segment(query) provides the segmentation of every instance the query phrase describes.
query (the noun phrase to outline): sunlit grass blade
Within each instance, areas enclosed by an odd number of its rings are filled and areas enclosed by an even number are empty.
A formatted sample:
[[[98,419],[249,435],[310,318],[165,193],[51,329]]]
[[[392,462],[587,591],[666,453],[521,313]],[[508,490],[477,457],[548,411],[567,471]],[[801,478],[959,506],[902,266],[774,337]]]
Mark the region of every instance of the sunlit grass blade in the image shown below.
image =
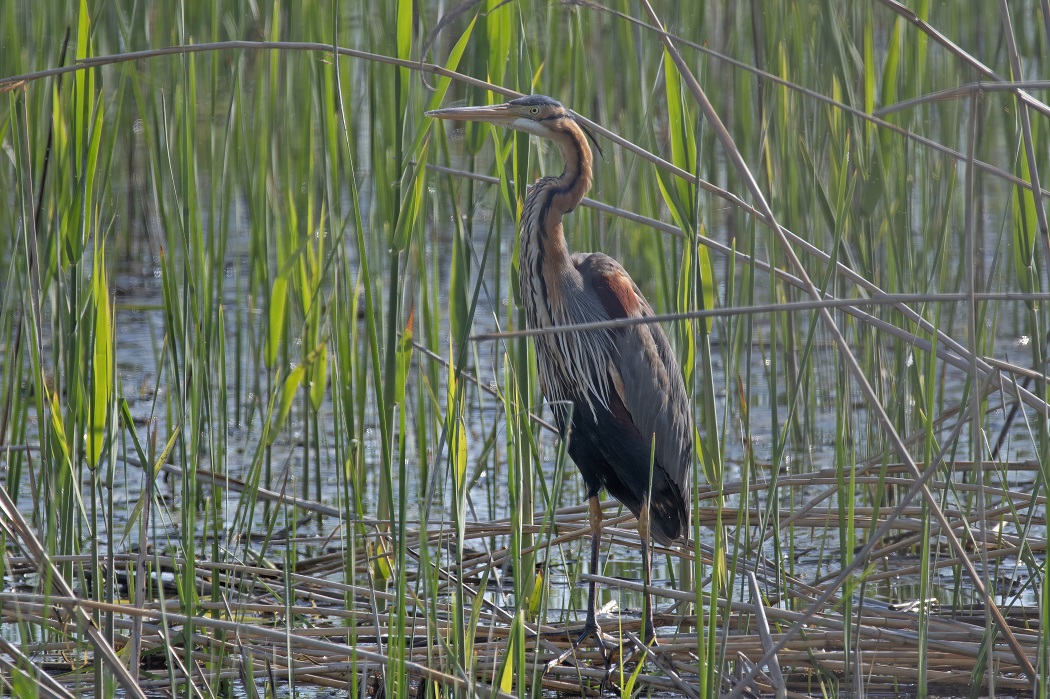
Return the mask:
[[[426,166],[428,145],[424,144],[418,154],[418,161],[406,171],[406,186],[402,188],[405,194],[399,210],[393,238],[393,245],[396,250],[404,250],[408,242],[411,232],[416,224],[423,199],[424,188],[426,181]]]
[[[454,46],[447,59],[444,67],[450,71],[456,71],[464,53],[469,45],[477,19],[476,15],[468,25]],[[441,107],[451,83],[451,78],[442,76],[437,80],[427,111]],[[418,156],[428,133],[428,128],[420,128],[417,133],[415,140],[409,150],[412,159],[421,162],[425,162],[425,158]],[[424,124],[434,121],[429,117],[424,117]]]
[[[180,428],[176,426],[150,468],[149,460],[133,430],[128,430],[133,440],[138,458],[144,467],[144,477],[153,479],[159,476],[164,465],[168,460],[176,444]],[[123,531],[121,543],[125,542],[142,513],[145,506],[145,498],[150,489],[144,488],[134,507],[129,515]],[[120,409],[122,418],[128,426],[134,423],[126,401],[120,400]]]
[[[305,384],[311,367],[318,362],[323,360],[326,355],[325,345],[315,348],[304,358],[302,362],[289,372],[282,382],[278,401],[277,410],[267,430],[269,444],[273,444],[286,421],[296,394],[299,388]]]
[[[1036,289],[1035,249],[1037,240],[1037,218],[1035,198],[1030,190],[1014,185],[1014,195],[1011,199],[1013,242],[1012,248],[1013,252],[1014,270],[1022,290],[1031,291]],[[1028,160],[1022,148],[1016,168],[1018,177],[1027,182],[1032,181]],[[1036,122],[1032,122],[1033,139],[1037,130]]]
[[[113,389],[113,369],[115,361],[114,342],[109,293],[105,269],[105,247],[101,246],[94,259],[92,282],[92,302],[95,308],[93,343],[90,405],[87,428],[86,451],[87,462],[91,469],[97,468],[107,434],[108,417]]]
[[[323,344],[317,349],[318,354],[317,357],[310,365],[308,373],[311,405],[315,411],[320,409],[326,394],[328,363],[328,358],[327,345]]]
[[[288,290],[288,278],[281,275],[274,279],[269,301],[269,317],[265,359],[266,365],[270,367],[274,367],[284,332]]]
[[[677,68],[669,54],[664,51],[664,78],[667,109],[671,162],[686,171],[694,171],[696,164],[696,148],[693,121],[682,98],[682,88]],[[680,178],[674,178],[677,195],[672,201],[677,205],[680,227],[687,231],[695,229],[695,216],[691,210],[695,199],[695,188],[689,183]]]

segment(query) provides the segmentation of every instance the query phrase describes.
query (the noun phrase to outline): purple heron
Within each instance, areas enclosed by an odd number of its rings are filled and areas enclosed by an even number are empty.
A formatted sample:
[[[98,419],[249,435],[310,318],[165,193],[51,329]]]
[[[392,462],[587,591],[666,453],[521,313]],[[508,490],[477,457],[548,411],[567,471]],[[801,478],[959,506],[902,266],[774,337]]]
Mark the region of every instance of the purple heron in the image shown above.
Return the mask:
[[[638,520],[645,580],[644,638],[655,638],[651,597],[651,537],[664,546],[688,537],[691,492],[690,481],[694,448],[692,413],[677,360],[665,333],[658,324],[640,324],[608,330],[570,331],[536,335],[535,342],[541,388],[587,487],[592,538],[590,572],[598,573],[602,516],[599,494],[603,489],[629,508]],[[550,329],[612,319],[652,316],[654,311],[621,264],[604,253],[569,253],[562,227],[563,216],[576,208],[592,185],[592,154],[585,131],[572,113],[552,98],[532,94],[500,105],[438,109],[426,114],[437,119],[493,123],[555,142],[565,159],[561,175],[538,178],[524,202],[520,223],[520,290],[528,322],[532,328]],[[574,648],[593,634],[604,653],[606,649],[596,618],[596,582],[590,581],[586,622]]]

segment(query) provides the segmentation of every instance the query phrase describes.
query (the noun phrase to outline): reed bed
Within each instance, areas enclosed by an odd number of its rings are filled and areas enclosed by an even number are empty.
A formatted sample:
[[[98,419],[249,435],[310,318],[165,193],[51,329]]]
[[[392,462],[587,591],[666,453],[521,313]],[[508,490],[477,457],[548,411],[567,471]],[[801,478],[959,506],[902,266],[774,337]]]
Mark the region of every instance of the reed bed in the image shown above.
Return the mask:
[[[203,601],[214,588],[225,591],[222,602],[199,602],[193,658],[209,666],[209,677],[246,679],[246,671],[259,680],[278,678],[345,690],[355,676],[363,686],[374,672],[374,692],[390,660],[385,650],[396,629],[408,639],[403,658],[413,683],[438,682],[445,690],[455,687],[457,678],[431,669],[449,663],[445,649],[431,646],[434,637],[449,637],[462,621],[447,587],[429,600],[410,596],[406,620],[389,613],[395,595],[342,583],[342,552],[324,552],[298,561],[295,568],[198,561],[193,585]],[[899,690],[920,680],[914,662],[921,643],[927,653],[930,684],[949,694],[967,686],[986,653],[996,659],[1000,688],[1025,692],[1029,684],[1004,641],[986,645],[983,606],[956,605],[947,611],[931,600],[921,641],[916,606],[865,600],[850,619],[835,604],[810,617],[795,609],[820,591],[820,583],[788,577],[770,561],[746,565],[764,585],[781,590],[782,598],[770,596],[755,602],[702,598],[721,612],[719,639],[726,656],[749,668],[781,634],[765,637],[756,629],[756,617],[765,617],[776,629],[804,619],[808,630],[788,641],[776,656],[786,674],[776,683],[763,671],[756,677],[753,691],[772,691],[779,686],[803,697],[829,673],[843,672],[852,658],[863,660],[866,686],[873,691]],[[637,638],[642,626],[640,614],[628,610],[603,617],[621,667],[610,674],[596,651],[581,649],[571,663],[550,667],[545,665],[569,648],[572,635],[563,623],[526,623],[526,667],[543,690],[596,693],[604,686],[623,686],[627,675],[636,689],[699,696],[697,617],[679,611],[696,599],[693,592],[671,588],[657,589],[658,659],[638,667],[646,651]],[[153,554],[146,567],[152,601],[139,605],[46,595],[23,589],[0,594],[4,624],[46,624],[70,636],[77,636],[76,623],[61,618],[74,606],[112,615],[114,647],[119,651],[135,643],[145,665],[171,651],[172,635],[184,622],[179,599],[165,600],[164,587],[173,598],[175,574],[187,561]],[[462,576],[471,601],[483,602],[474,618],[474,691],[494,691],[509,652],[515,607],[501,605],[479,579],[495,579],[510,559],[507,548],[493,548],[464,558]],[[82,642],[25,644],[19,649],[71,693],[91,685]],[[1023,648],[1034,655],[1039,649],[1038,605],[1024,604],[1019,589],[1008,586],[1002,597]],[[589,535],[586,509],[570,506],[555,512],[556,532],[536,528],[532,533],[563,545]],[[407,549],[448,547],[451,522],[432,522],[427,530],[409,521]],[[513,531],[510,521],[492,521],[467,528],[465,542],[507,541]],[[631,516],[618,517],[614,503],[608,505],[612,541],[629,548],[639,545]],[[873,553],[870,565],[896,577],[919,573],[904,566],[894,546]],[[105,576],[126,587],[140,555],[111,555]],[[9,557],[7,574],[25,580],[40,572],[37,559]],[[700,508],[701,527],[711,526],[737,509]],[[386,535],[378,531],[368,536],[355,557],[366,562],[368,551],[392,547],[377,544]],[[1000,541],[973,555],[990,560],[1019,554],[1016,548],[1003,554]],[[606,588],[642,589],[639,582],[602,576],[597,579]],[[51,559],[52,565],[91,566],[93,559],[86,555]],[[281,667],[261,666],[246,670],[252,658],[273,663],[278,656],[286,659]],[[142,678],[141,687],[168,687],[170,678]],[[689,551],[659,551],[693,567]],[[820,532],[827,517],[793,525]],[[451,568],[436,573],[445,583],[454,581],[459,570]],[[273,541],[275,546],[302,546],[303,540]],[[429,573],[416,568],[407,575],[411,582]],[[819,489],[825,480],[815,475],[809,485]],[[936,565],[949,568],[959,564],[947,558]],[[347,644],[348,626],[353,626],[354,645]],[[1003,496],[989,487],[988,500]],[[866,580],[875,583],[881,576],[873,571]],[[1031,552],[1045,554],[1045,543]],[[902,531],[911,528],[898,518]]]
[[[0,696],[270,696],[331,690],[364,699],[617,694],[682,696],[1047,695],[1050,642],[1046,508],[1050,439],[1046,360],[1050,243],[1046,217],[1050,12],[1047,2],[758,0],[737,4],[609,1],[352,2],[76,3],[15,0],[0,5],[0,235]],[[698,449],[690,541],[655,553],[658,645],[641,644],[640,542],[633,517],[606,500],[600,619],[612,661],[587,644],[565,655],[582,621],[588,524],[582,484],[543,403],[517,287],[515,220],[530,183],[561,162],[522,134],[430,123],[423,112],[450,103],[487,103],[532,91],[553,95],[575,110],[601,143],[591,197],[565,221],[573,250],[602,250],[622,260],[655,308],[678,354],[694,411]]]

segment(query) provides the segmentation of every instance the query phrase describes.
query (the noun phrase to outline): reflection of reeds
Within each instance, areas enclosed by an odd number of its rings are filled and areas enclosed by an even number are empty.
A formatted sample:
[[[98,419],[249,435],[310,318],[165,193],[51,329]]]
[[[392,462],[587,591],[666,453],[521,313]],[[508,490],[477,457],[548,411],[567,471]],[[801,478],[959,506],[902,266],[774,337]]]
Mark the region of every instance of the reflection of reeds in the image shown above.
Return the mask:
[[[690,547],[657,551],[659,648],[647,655],[637,646],[639,583],[615,577],[639,555],[635,520],[607,502],[603,629],[625,658],[605,686],[697,696],[748,689],[810,696],[865,691],[1027,689],[1047,646],[1046,471],[1047,198],[1046,3],[821,2],[659,3],[652,18],[643,5],[484,0],[443,24],[420,64],[438,2],[210,5],[207,11],[170,2],[119,14],[112,4],[15,0],[0,7],[0,235],[0,460],[6,487],[0,657],[5,692],[29,676],[50,696],[107,695],[110,678],[147,688],[191,682],[202,694],[228,695],[239,680],[253,697],[271,680],[395,697],[466,694],[596,691],[606,677],[598,653],[581,647],[574,666],[545,667],[579,623],[579,558],[588,530],[576,472],[546,419],[515,290],[514,219],[527,186],[556,163],[526,138],[481,128],[436,129],[421,115],[430,107],[540,90],[574,108],[603,142],[592,198],[565,220],[573,250],[605,250],[622,260],[659,311],[685,367],[702,449]],[[989,456],[1013,404],[1001,460]],[[676,37],[666,52],[656,19]],[[71,28],[66,59],[58,33]]]

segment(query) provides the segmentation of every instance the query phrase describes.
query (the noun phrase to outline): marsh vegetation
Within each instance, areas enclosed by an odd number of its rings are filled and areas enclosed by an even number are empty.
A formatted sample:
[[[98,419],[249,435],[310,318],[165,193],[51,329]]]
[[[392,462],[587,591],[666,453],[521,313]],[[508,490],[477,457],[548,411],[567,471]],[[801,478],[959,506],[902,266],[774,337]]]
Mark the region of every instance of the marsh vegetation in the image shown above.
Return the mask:
[[[20,696],[170,692],[185,696],[258,696],[328,687],[356,697],[540,696],[543,692],[802,695],[1046,693],[1050,651],[1046,510],[1050,440],[1047,421],[1048,231],[1050,8],[1046,1],[756,0],[746,3],[479,1],[133,3],[18,1],[0,7],[0,563],[0,693]],[[543,405],[517,287],[515,219],[530,182],[561,166],[559,156],[526,137],[481,125],[442,125],[423,116],[438,105],[491,103],[534,91],[554,96],[587,120],[602,148],[591,197],[565,221],[571,249],[604,251],[621,260],[658,312],[679,357],[696,420],[693,512],[690,545],[656,552],[657,648],[641,647],[639,541],[633,516],[608,499],[600,581],[603,628],[621,649],[610,677],[594,652],[548,668],[583,621],[588,534],[584,487]]]

